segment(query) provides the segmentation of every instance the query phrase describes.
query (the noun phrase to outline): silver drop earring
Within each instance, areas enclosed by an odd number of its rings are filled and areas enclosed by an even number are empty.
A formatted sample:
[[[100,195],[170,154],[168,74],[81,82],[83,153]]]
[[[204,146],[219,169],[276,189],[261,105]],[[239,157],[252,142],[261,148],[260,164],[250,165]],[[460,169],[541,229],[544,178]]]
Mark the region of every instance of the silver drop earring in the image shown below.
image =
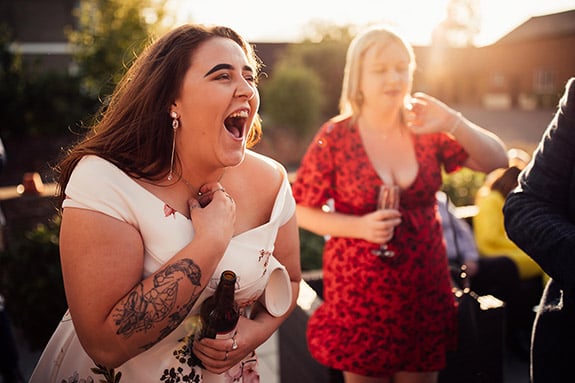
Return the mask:
[[[175,151],[176,137],[176,133],[179,126],[178,114],[176,112],[172,112],[171,115],[172,118],[173,140],[171,155],[170,166],[170,170],[167,178],[170,182],[173,178],[173,170]]]

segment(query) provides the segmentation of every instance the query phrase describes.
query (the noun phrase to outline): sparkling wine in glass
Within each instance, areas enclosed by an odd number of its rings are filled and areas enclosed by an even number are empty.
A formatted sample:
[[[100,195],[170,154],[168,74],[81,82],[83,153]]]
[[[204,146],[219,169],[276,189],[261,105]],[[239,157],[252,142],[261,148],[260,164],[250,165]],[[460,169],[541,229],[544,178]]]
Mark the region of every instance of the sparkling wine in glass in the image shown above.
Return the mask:
[[[380,186],[378,198],[378,209],[398,209],[400,200],[400,190],[399,186],[395,185],[388,185],[384,184]],[[388,244],[384,244],[378,249],[372,250],[372,253],[377,256],[391,258],[397,254],[393,250],[389,249]]]

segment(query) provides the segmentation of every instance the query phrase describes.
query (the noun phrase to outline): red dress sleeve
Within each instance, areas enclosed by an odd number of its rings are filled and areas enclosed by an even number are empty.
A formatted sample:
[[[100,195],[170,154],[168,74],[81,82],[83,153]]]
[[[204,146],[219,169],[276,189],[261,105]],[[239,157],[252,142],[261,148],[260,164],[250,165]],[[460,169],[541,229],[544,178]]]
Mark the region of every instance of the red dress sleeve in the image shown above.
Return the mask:
[[[457,141],[446,134],[439,134],[438,137],[440,150],[438,151],[441,157],[440,163],[443,163],[445,171],[449,173],[459,170],[463,165],[467,159],[468,159],[469,155],[464,149]]]
[[[337,130],[343,128],[347,128],[340,122],[327,121],[319,130],[302,158],[300,166],[297,172],[296,179],[292,185],[293,195],[297,203],[304,206],[315,207],[320,207],[325,204],[327,200],[333,197],[333,190],[335,182],[335,173],[334,150],[336,150]]]

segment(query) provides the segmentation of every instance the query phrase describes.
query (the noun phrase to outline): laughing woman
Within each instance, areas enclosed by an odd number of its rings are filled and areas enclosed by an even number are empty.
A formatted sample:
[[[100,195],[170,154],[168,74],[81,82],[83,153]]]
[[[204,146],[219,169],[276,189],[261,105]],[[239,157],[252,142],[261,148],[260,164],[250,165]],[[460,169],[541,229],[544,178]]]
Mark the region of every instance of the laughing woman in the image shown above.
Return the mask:
[[[31,379],[31,383],[92,381],[121,382],[258,382],[256,350],[279,326],[295,305],[300,277],[298,232],[294,214],[295,206],[285,169],[278,163],[247,149],[259,139],[261,132],[258,117],[259,97],[256,82],[260,63],[249,44],[230,28],[189,25],[177,28],[151,45],[135,62],[103,110],[102,116],[84,140],[73,146],[59,164],[59,192],[62,199],[62,218],[60,244],[63,275],[69,309],[44,351]],[[201,303],[213,293],[223,269],[236,271],[236,299],[242,313],[233,338],[193,340]]]

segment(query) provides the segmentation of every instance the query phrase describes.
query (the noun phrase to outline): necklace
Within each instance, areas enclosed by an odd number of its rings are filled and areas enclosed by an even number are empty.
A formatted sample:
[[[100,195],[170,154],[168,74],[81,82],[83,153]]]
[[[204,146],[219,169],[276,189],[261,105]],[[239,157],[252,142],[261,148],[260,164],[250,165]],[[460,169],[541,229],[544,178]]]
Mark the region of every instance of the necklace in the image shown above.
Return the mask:
[[[193,195],[200,197],[203,193],[198,189],[201,189],[201,186],[197,189],[193,187],[189,181],[181,175],[180,176],[181,181],[185,184],[192,193],[192,195]],[[218,178],[216,182],[220,182],[223,177],[225,173],[225,168],[222,173]]]

